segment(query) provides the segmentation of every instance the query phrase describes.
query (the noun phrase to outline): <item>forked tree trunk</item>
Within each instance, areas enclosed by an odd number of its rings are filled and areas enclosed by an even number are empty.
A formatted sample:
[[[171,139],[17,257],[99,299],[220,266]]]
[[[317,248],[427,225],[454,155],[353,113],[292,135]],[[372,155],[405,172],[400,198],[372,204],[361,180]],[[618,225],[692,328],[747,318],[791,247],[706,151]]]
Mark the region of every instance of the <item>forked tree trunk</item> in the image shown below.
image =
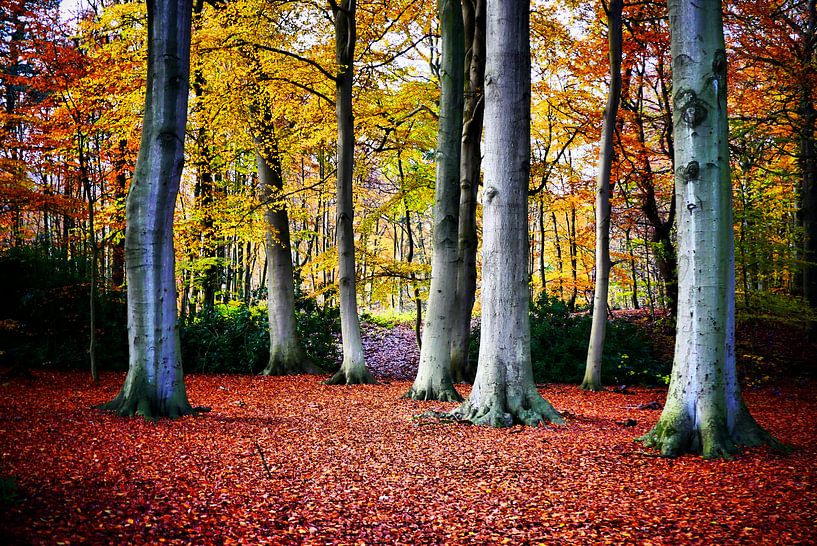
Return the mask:
[[[464,0],[463,13],[467,49],[465,58],[466,82],[465,102],[460,167],[460,194],[458,238],[458,266],[455,305],[453,316],[451,346],[451,373],[454,382],[473,382],[476,370],[476,363],[469,360],[469,355],[471,316],[475,299],[477,275],[476,266],[477,239],[476,208],[481,166],[481,143],[484,113],[485,32],[485,0]]]
[[[328,380],[327,384],[362,384],[373,383],[374,379],[365,364],[356,299],[355,258],[355,247],[353,225],[353,195],[354,126],[352,104],[353,66],[355,42],[356,38],[355,13],[356,0],[343,0],[339,3],[330,0],[335,18],[336,59],[338,66],[336,81],[336,112],[338,131],[337,154],[337,241],[343,360],[340,370]]]
[[[440,75],[441,93],[437,156],[432,267],[432,277],[418,371],[414,383],[404,397],[421,400],[462,401],[461,397],[452,384],[450,355],[452,326],[455,311],[454,302],[457,288],[458,258],[458,242],[460,147],[462,131],[464,79],[464,33],[461,0],[438,0],[438,10],[441,21],[442,51]]]
[[[487,4],[485,101],[485,174],[483,232],[482,322],[478,370],[470,396],[453,414],[457,417],[474,423],[495,426],[509,426],[516,422],[533,425],[543,422],[562,422],[561,417],[538,392],[534,383],[530,356],[529,303],[530,298],[527,273],[528,247],[527,197],[530,165],[530,81],[529,2],[514,0],[495,0]]]
[[[581,388],[587,390],[595,391],[602,390],[601,374],[603,350],[607,321],[607,305],[609,286],[609,276],[611,264],[609,243],[610,239],[611,191],[611,171],[613,155],[613,141],[617,114],[621,92],[622,28],[622,16],[623,0],[611,0],[609,7],[605,5],[607,16],[609,57],[611,82],[609,87],[602,132],[596,190],[596,245],[595,266],[596,272],[591,331],[587,356],[585,373]]]
[[[270,351],[268,364],[262,372],[263,375],[280,375],[312,373],[313,367],[306,354],[296,330],[294,284],[288,212],[285,203],[280,202],[283,186],[282,169],[278,147],[273,135],[263,134],[256,138],[256,160],[262,200],[266,202],[265,218],[266,222],[266,239],[268,307]]]
[[[726,98],[726,62],[720,0],[669,0],[674,93],[675,185],[679,213],[678,232],[679,254],[679,301],[675,355],[666,405],[655,427],[640,439],[645,445],[659,449],[663,455],[674,456],[687,452],[700,453],[706,458],[726,457],[735,452],[738,445],[756,445],[775,442],[754,420],[744,404],[737,382],[735,360],[735,296],[734,253]]]
[[[122,389],[114,400],[99,407],[125,415],[140,415],[150,418],[181,416],[195,411],[188,402],[184,384],[179,345],[173,231],[174,210],[184,158],[184,143],[188,96],[191,11],[191,0],[148,0],[148,73],[141,145],[134,178],[128,195],[126,211],[126,264],[128,280],[127,299],[129,345],[129,370]]]

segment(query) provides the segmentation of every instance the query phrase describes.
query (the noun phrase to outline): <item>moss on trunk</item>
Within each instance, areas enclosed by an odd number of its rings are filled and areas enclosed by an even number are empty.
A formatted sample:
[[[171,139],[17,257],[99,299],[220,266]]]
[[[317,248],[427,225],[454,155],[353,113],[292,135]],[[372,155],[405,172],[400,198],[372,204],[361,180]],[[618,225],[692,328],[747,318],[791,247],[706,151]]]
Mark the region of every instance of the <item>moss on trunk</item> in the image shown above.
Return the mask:
[[[636,439],[647,447],[657,449],[662,456],[674,457],[687,453],[702,455],[704,459],[731,458],[744,446],[749,448],[765,444],[781,450],[784,446],[761,428],[743,405],[739,406],[731,429],[725,415],[713,415],[696,419],[682,405],[674,404],[666,407],[659,420],[650,432]]]
[[[563,417],[533,388],[526,391],[522,396],[505,401],[499,396],[493,396],[482,398],[478,403],[471,399],[467,400],[457,409],[450,414],[455,420],[466,421],[479,425],[485,425],[495,427],[507,427],[517,424],[532,426],[551,423],[558,424],[564,424]]]

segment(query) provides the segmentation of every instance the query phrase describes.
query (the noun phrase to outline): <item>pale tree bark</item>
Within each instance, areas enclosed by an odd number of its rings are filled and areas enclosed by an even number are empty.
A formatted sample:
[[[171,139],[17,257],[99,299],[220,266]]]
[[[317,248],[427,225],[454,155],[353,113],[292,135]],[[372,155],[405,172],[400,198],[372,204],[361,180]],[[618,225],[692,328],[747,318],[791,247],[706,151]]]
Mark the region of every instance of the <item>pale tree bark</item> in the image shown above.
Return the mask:
[[[422,400],[461,401],[461,397],[452,384],[450,350],[458,267],[458,241],[460,146],[462,132],[464,79],[464,27],[460,0],[438,0],[438,10],[441,23],[442,51],[440,73],[441,92],[436,171],[432,268],[432,277],[417,377],[405,397]]]
[[[343,360],[340,370],[328,380],[327,384],[367,384],[375,381],[365,364],[356,299],[355,260],[355,247],[353,225],[353,195],[354,124],[352,104],[353,66],[356,35],[355,16],[356,0],[342,0],[338,3],[330,0],[335,20],[336,58],[338,69],[336,80],[336,114],[338,130],[337,153],[337,219],[336,223]]]
[[[482,322],[478,370],[470,396],[452,415],[480,425],[509,426],[516,422],[531,425],[546,422],[562,422],[561,417],[538,392],[534,383],[530,356],[529,303],[530,298],[527,273],[528,251],[527,193],[530,167],[530,78],[529,3],[517,0],[496,0],[487,4],[485,100],[485,165],[483,233]]]
[[[610,68],[610,81],[602,131],[596,189],[596,236],[595,263],[596,273],[591,331],[586,362],[586,368],[581,388],[586,390],[597,391],[602,390],[601,374],[603,350],[607,321],[607,304],[609,288],[610,258],[610,224],[611,206],[610,199],[614,136],[618,108],[621,94],[622,26],[622,16],[623,0],[611,0],[609,6],[603,2],[607,17],[608,35],[608,49]]]
[[[286,204],[280,200],[283,190],[283,174],[278,146],[272,131],[265,131],[256,137],[256,160],[261,197],[265,204],[266,237],[265,242],[266,253],[270,350],[268,365],[262,370],[262,375],[281,375],[313,373],[314,369],[307,356],[296,330],[294,286],[289,219]]]
[[[129,370],[122,389],[114,400],[99,407],[124,415],[140,415],[150,418],[181,416],[195,412],[188,401],[183,380],[177,321],[173,216],[184,159],[184,142],[188,97],[190,38],[192,5],[190,0],[148,0],[148,73],[142,137],[135,174],[127,199],[126,214],[126,267],[128,279],[127,296],[129,351]]]
[[[675,456],[687,452],[700,453],[706,458],[728,457],[741,445],[771,444],[775,441],[752,418],[743,401],[736,376],[735,353],[735,294],[734,253],[726,98],[726,61],[720,0],[669,0],[674,95],[675,185],[679,211],[678,234],[679,258],[679,301],[675,355],[666,405],[656,426],[640,439],[645,445],[659,449],[664,456]]]
[[[485,35],[485,0],[464,0],[463,5],[466,50],[465,63],[466,76],[465,85],[465,101],[460,164],[460,200],[458,234],[458,265],[456,293],[451,336],[451,374],[454,382],[473,382],[477,365],[469,360],[470,328],[476,288],[477,275],[476,266],[477,239],[476,208],[481,166],[481,145],[484,111]]]

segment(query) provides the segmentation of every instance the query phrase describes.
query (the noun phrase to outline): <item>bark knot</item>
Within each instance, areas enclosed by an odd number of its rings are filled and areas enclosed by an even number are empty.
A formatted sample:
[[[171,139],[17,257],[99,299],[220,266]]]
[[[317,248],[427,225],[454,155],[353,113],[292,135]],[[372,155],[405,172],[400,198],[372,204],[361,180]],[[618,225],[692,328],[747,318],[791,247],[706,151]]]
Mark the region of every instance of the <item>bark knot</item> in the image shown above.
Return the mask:
[[[494,187],[490,186],[485,189],[484,195],[485,201],[486,203],[490,203],[498,193],[498,190]]]
[[[699,99],[694,91],[688,89],[686,90],[681,90],[676,97],[676,108],[681,112],[681,120],[691,127],[696,127],[706,120],[708,113],[705,103]]]
[[[700,175],[700,164],[696,161],[691,161],[684,169],[684,180],[687,182],[698,179]]]

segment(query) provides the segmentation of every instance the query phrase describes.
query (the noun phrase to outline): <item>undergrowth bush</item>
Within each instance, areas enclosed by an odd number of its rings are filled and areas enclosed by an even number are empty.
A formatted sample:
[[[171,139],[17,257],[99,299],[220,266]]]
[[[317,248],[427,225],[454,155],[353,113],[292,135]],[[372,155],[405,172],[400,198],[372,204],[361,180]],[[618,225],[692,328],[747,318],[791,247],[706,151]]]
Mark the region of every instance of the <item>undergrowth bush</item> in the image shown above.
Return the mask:
[[[28,367],[53,367],[63,369],[80,369],[88,367],[90,270],[86,262],[52,254],[46,248],[25,246],[0,252],[0,286],[5,287],[0,303],[0,364]],[[212,373],[256,373],[263,369],[269,357],[268,319],[266,306],[248,306],[236,303],[199,311],[197,316],[180,325],[182,360],[185,371]],[[96,301],[96,354],[99,370],[126,370],[128,365],[126,294],[123,289],[98,291]],[[313,363],[329,372],[337,369],[340,360],[335,341],[340,329],[338,308],[320,306],[299,292],[296,296],[297,330]]]
[[[212,309],[199,312],[193,319],[180,326],[183,365],[186,371],[201,373],[241,373],[252,374],[259,373],[267,364],[269,356],[268,316],[266,306],[247,306],[242,303],[219,304]],[[332,307],[320,308],[312,299],[297,297],[296,302],[296,328],[308,355],[316,366],[327,371],[337,370],[339,358],[335,342],[336,335],[339,331],[339,311]]]
[[[361,311],[361,321],[367,323],[386,328],[391,329],[399,325],[407,325],[414,327],[416,316],[416,311],[399,312],[394,310],[387,310],[382,312],[372,313],[365,311]]]
[[[591,326],[591,315],[570,314],[565,303],[554,296],[543,296],[532,302],[530,308],[531,354],[535,382],[579,383],[583,378]],[[606,385],[627,384],[645,384],[650,385],[664,383],[669,373],[670,363],[661,361],[654,356],[649,342],[640,327],[622,320],[613,320],[608,322],[603,354],[602,380]],[[472,337],[471,358],[477,359],[479,331]]]
[[[79,368],[89,365],[88,348],[90,333],[90,284],[88,278],[89,266],[83,261],[53,254],[40,247],[20,247],[9,249],[0,255],[0,286],[5,287],[0,303],[0,362],[28,367],[49,366],[64,368]],[[95,301],[96,313],[96,356],[99,367],[109,369],[126,369],[128,360],[125,293],[119,289],[98,291]]]

